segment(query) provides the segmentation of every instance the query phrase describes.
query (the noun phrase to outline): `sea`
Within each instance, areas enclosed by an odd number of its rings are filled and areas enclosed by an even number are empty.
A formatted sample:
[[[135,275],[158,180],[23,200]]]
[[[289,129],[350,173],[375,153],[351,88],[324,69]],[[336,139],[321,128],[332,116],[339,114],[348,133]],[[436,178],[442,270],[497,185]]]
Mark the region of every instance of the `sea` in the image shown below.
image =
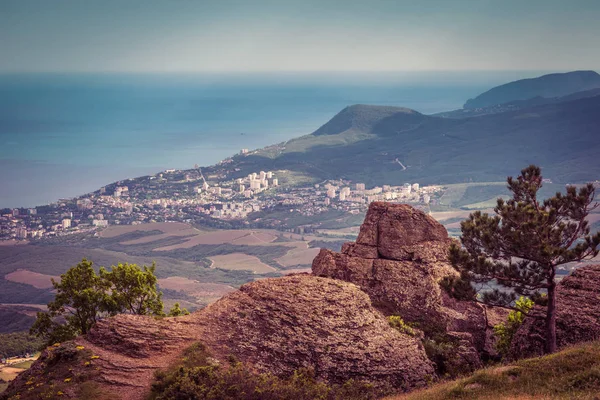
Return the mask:
[[[183,169],[214,164],[246,148],[255,149],[313,132],[346,106],[354,104],[370,104],[409,107],[425,114],[429,114],[461,108],[465,101],[497,85],[517,79],[538,76],[540,71],[464,71],[458,72],[269,73],[139,74],[125,73],[83,74],[0,74],[0,208],[33,207],[84,194],[115,181],[159,172],[168,169]]]

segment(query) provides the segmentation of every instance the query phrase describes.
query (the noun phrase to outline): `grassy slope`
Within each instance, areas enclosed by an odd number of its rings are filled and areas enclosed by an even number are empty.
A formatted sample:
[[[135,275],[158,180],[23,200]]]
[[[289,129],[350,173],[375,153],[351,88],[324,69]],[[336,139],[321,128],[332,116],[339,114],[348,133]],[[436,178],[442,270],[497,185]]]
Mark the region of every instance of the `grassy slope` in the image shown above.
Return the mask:
[[[522,360],[507,366],[487,368],[479,371],[468,377],[435,385],[428,389],[404,395],[390,397],[386,400],[485,399],[597,399],[600,392],[600,342],[593,342],[568,348],[553,355],[537,358]]]

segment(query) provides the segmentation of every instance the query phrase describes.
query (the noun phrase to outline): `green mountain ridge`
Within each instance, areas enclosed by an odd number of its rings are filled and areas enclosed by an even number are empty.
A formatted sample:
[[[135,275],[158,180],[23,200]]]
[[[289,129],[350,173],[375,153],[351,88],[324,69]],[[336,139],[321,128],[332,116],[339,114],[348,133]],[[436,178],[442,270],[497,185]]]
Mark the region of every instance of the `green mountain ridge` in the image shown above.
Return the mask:
[[[479,108],[508,103],[512,101],[523,100],[527,100],[538,97],[548,98],[561,97],[572,93],[584,91],[597,88],[600,88],[600,75],[594,71],[571,71],[573,72],[548,74],[540,77],[519,80],[495,87],[466,102],[463,108],[468,109]]]
[[[289,170],[312,177],[316,181],[341,178],[374,185],[414,182],[429,184],[457,183],[472,181],[501,181],[514,172],[515,165],[538,164],[544,169],[544,175],[558,183],[582,182],[598,179],[600,168],[597,137],[600,124],[600,95],[562,102],[538,105],[500,113],[457,119],[429,116],[404,108],[358,105],[347,107],[312,134],[261,150],[246,156],[241,155],[232,157],[239,177],[256,170]]]

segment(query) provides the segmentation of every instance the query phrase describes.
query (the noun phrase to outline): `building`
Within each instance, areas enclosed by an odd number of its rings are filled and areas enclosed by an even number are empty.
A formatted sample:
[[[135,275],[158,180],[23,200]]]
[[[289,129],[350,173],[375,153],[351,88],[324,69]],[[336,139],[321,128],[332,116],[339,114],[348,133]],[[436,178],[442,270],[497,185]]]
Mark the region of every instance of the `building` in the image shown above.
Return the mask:
[[[27,228],[23,226],[19,227],[18,227],[16,231],[16,235],[18,239],[26,239],[27,237]]]
[[[259,176],[259,178],[261,181],[266,179],[266,172],[262,171],[260,171]]]
[[[366,188],[364,183],[357,183],[356,186],[356,190],[359,191],[364,191],[365,189]]]
[[[418,183],[414,183],[413,185],[412,183],[412,191],[417,192],[419,191],[419,185]]]
[[[108,220],[103,220],[105,219],[100,220],[98,219],[94,219],[92,222],[93,225],[97,227],[107,227],[108,225]]]
[[[245,185],[241,184],[239,186],[239,193],[243,193],[246,190]]]
[[[247,148],[243,148],[242,150],[241,148],[240,154],[243,155],[248,154],[249,150]]]
[[[334,187],[329,187],[327,191],[327,197],[330,198],[335,198],[336,194],[336,191]]]
[[[426,193],[423,197],[423,203],[425,204],[429,204],[429,203],[431,199],[429,195],[427,194]]]
[[[66,218],[62,220],[62,225],[63,229],[67,229],[71,227],[71,219]]]
[[[272,186],[277,187],[278,185],[278,179],[276,178],[275,177],[272,181]]]
[[[260,181],[256,180],[251,180],[250,183],[250,189],[255,190],[261,189],[260,188],[261,186]]]
[[[270,171],[268,171],[266,175],[267,180],[268,179],[272,179],[273,177],[273,173]]]

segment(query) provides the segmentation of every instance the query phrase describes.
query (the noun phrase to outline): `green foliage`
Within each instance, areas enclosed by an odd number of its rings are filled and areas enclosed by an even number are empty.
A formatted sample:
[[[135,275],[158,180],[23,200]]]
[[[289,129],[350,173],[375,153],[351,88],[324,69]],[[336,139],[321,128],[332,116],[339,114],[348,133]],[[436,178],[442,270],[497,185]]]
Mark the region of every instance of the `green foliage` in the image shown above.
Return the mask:
[[[48,312],[37,312],[37,318],[30,331],[33,335],[44,338],[47,345],[72,339],[80,334],[86,334],[90,329],[100,318],[126,312],[136,314],[164,315],[161,294],[156,288],[155,265],[149,268],[145,266],[143,270],[135,264],[121,264],[112,267],[110,272],[101,267],[99,276],[95,271],[91,261],[83,259],[80,263],[69,269],[66,273],[62,274],[60,282],[52,280],[53,286],[57,293],[54,300],[48,303]]]
[[[511,343],[515,334],[525,319],[525,315],[533,308],[534,303],[531,299],[521,296],[515,303],[516,308],[523,311],[512,310],[508,315],[507,321],[494,326],[494,332],[497,338],[496,348],[501,355],[506,356],[510,348]]]
[[[0,358],[6,358],[21,355],[28,353],[34,353],[39,349],[42,344],[42,340],[30,335],[26,332],[15,332],[13,333],[0,334]]]
[[[185,315],[189,315],[189,313],[187,309],[183,308],[184,309],[181,308],[179,303],[177,301],[170,310],[168,314],[168,316],[175,317]]]
[[[462,247],[453,244],[450,250],[450,261],[460,273],[460,278],[451,285],[463,287],[457,293],[464,293],[468,284],[494,281],[505,288],[481,293],[480,298],[483,302],[494,305],[509,307],[518,296],[539,297],[542,292],[548,293],[547,312],[546,352],[553,352],[556,348],[555,319],[555,295],[557,267],[563,264],[595,257],[599,254],[600,232],[591,235],[589,223],[586,218],[597,205],[594,201],[595,188],[590,183],[577,190],[574,186],[567,187],[566,194],[557,193],[553,196],[542,201],[538,200],[538,193],[542,186],[541,168],[532,165],[522,170],[516,179],[509,177],[507,181],[512,198],[507,201],[499,198],[493,216],[478,211],[471,214],[468,219],[461,223]]]
[[[405,323],[403,319],[399,316],[392,315],[388,317],[388,321],[391,327],[397,330],[401,333],[406,334],[413,337],[417,335],[417,332],[413,328],[413,326],[409,323]]]
[[[161,315],[163,311],[162,293],[157,290],[157,278],[155,275],[156,265],[153,263],[151,267],[143,266],[143,270],[135,264],[119,263],[117,266],[113,266],[110,272],[103,268],[100,269],[100,278],[111,284],[111,292],[109,298],[110,306],[121,312],[124,310],[132,314],[145,315]]]
[[[211,358],[205,347],[200,342],[184,351],[181,363],[172,367],[166,371],[156,372],[150,398],[154,400],[165,399],[240,400],[331,400],[376,399],[381,393],[374,389],[372,385],[351,380],[341,385],[329,386],[317,379],[313,371],[306,369],[295,371],[289,378],[282,379],[270,374],[257,374],[233,357],[230,360],[230,365],[222,366],[215,360]]]

